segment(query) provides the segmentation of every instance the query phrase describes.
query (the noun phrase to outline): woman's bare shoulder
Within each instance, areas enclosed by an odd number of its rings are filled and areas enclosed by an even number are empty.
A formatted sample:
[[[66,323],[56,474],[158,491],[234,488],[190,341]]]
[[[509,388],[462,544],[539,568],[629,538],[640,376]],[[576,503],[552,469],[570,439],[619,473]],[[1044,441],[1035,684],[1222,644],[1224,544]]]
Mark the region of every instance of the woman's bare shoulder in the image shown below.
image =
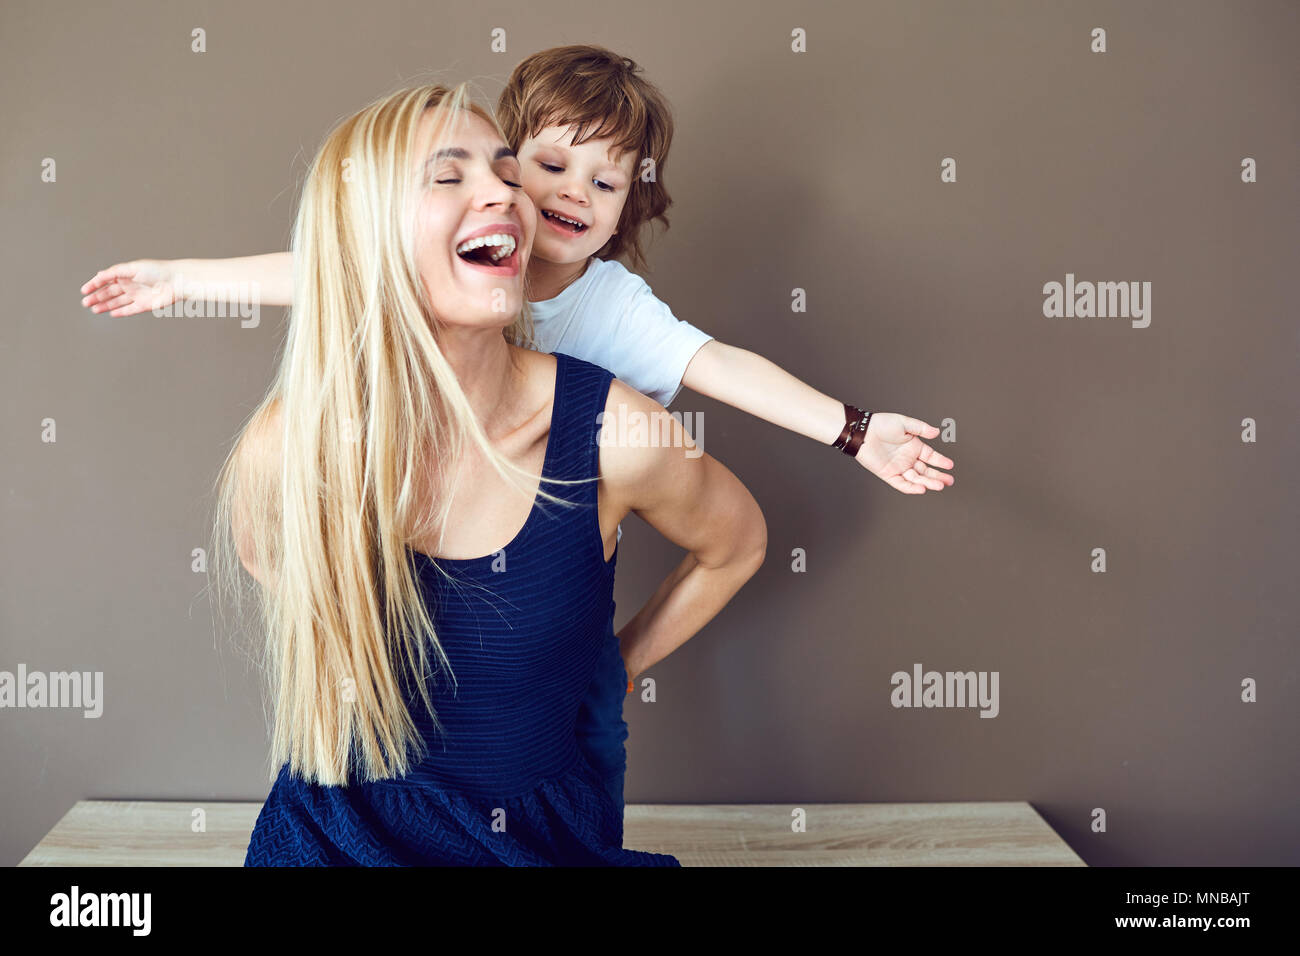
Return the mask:
[[[283,434],[283,420],[281,404],[278,397],[262,406],[249,421],[236,445],[234,466],[237,472],[231,515],[232,531],[240,560],[251,575],[266,585],[270,579],[262,572],[254,542],[254,519],[263,520],[276,516],[279,512],[275,502],[277,489],[275,480],[280,463]]]
[[[515,350],[514,360],[520,370],[519,385],[519,392],[516,398],[518,406],[531,412],[536,409],[538,414],[550,406],[555,393],[558,371],[558,361],[553,354],[540,352],[515,346],[510,347]]]
[[[241,469],[249,469],[263,478],[278,461],[283,447],[284,425],[282,403],[278,395],[262,406],[249,421],[240,440],[237,451]]]
[[[701,459],[707,459],[678,419],[657,402],[615,377],[611,381],[601,419],[599,436],[601,476],[607,487],[632,491],[662,484],[672,486],[701,470]]]
[[[512,353],[517,364],[524,372],[525,380],[530,386],[537,387],[540,392],[542,385],[554,382],[558,361],[554,354],[539,352],[535,350],[511,345]]]

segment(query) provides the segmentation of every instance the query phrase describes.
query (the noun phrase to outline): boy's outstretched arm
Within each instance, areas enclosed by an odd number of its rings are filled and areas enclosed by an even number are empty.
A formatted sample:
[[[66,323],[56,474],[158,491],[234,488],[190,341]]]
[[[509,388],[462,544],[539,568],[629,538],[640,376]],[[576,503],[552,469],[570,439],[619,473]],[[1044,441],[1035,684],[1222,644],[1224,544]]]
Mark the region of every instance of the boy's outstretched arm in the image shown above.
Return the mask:
[[[818,391],[758,354],[713,340],[701,347],[689,363],[682,381],[690,389],[829,446],[838,438],[845,424],[844,403]],[[902,493],[923,494],[928,490],[939,491],[955,482],[952,475],[938,469],[952,469],[954,462],[921,440],[938,436],[939,428],[898,413],[873,411],[867,432],[855,459],[865,468]]]
[[[167,306],[183,298],[228,303],[252,297],[261,305],[288,306],[292,304],[293,286],[293,253],[283,252],[255,256],[223,259],[134,260],[117,264],[100,271],[81,287],[82,304],[96,313],[108,312],[113,316],[127,316]]]

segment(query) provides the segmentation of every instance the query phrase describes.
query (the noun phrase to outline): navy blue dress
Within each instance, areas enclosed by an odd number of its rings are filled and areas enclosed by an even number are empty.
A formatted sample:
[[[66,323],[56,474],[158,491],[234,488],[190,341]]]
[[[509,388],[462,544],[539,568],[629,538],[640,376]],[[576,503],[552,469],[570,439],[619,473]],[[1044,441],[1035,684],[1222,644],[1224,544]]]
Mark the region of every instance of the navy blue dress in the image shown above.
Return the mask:
[[[623,718],[623,705],[627,693],[628,677],[622,657],[620,643],[613,625],[615,604],[611,600],[610,619],[593,681],[586,694],[579,711],[577,727],[578,743],[588,761],[601,777],[617,808],[620,824],[624,813],[624,780],[626,769],[626,753],[625,744],[628,734],[627,725]],[[613,558],[617,556],[617,546]]]
[[[597,508],[597,484],[545,486],[550,493],[579,503],[570,509],[537,499],[520,534],[504,549],[505,570],[493,570],[500,553],[469,560],[435,559],[454,581],[446,581],[428,555],[412,551],[439,640],[451,663],[457,684],[440,668],[429,689],[443,733],[437,731],[415,693],[406,701],[428,751],[405,777],[333,787],[310,783],[282,768],[257,819],[246,854],[245,866],[336,865],[455,865],[680,866],[675,856],[622,848],[622,812],[610,790],[610,767],[594,767],[578,741],[579,711],[610,725],[625,688],[625,671],[615,700],[607,687],[618,644],[612,628],[614,576],[618,550],[605,562]],[[599,475],[598,413],[604,410],[612,373],[585,361],[558,352],[554,405],[543,470],[545,478],[587,478]],[[621,757],[625,725],[596,728],[600,751]],[[605,695],[594,711],[590,693]],[[598,662],[606,676],[597,680]]]

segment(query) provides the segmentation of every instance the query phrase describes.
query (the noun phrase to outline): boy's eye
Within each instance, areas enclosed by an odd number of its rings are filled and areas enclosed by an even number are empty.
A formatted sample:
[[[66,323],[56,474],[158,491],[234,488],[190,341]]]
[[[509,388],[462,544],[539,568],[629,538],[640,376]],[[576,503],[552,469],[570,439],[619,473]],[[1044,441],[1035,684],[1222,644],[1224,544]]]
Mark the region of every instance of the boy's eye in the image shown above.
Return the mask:
[[[554,173],[564,172],[562,167],[542,161],[538,161],[539,166],[549,172]],[[616,191],[612,185],[599,180],[593,180],[593,182],[600,190],[609,192]]]
[[[514,182],[508,179],[503,179],[503,181],[509,186],[513,188],[522,188],[520,183]]]

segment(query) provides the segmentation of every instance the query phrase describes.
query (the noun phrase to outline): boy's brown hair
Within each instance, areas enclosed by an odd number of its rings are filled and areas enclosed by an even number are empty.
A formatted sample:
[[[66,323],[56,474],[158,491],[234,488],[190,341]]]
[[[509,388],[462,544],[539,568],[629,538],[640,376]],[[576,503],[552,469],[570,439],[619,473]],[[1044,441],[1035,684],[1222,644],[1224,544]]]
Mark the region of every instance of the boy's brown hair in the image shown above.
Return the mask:
[[[605,260],[627,254],[634,267],[646,267],[640,239],[641,226],[658,218],[668,229],[667,210],[672,201],[662,179],[673,134],[673,120],[667,100],[657,88],[640,74],[641,68],[633,60],[598,46],[578,45],[551,48],[525,58],[515,67],[498,101],[497,117],[511,147],[517,149],[525,139],[552,125],[575,127],[574,145],[596,138],[611,137],[616,154],[630,150],[636,158],[628,193],[615,234],[595,255]],[[647,157],[653,160],[654,181],[642,181],[641,162]]]

